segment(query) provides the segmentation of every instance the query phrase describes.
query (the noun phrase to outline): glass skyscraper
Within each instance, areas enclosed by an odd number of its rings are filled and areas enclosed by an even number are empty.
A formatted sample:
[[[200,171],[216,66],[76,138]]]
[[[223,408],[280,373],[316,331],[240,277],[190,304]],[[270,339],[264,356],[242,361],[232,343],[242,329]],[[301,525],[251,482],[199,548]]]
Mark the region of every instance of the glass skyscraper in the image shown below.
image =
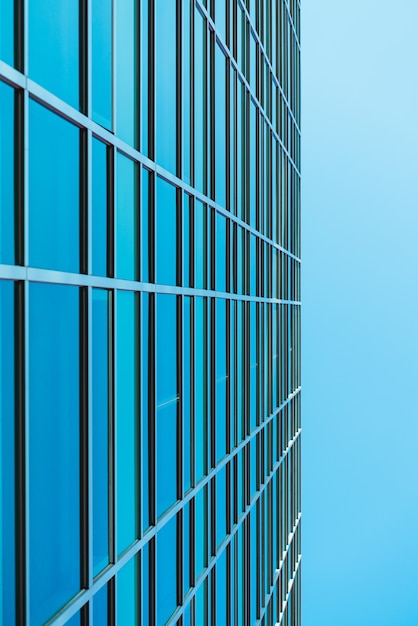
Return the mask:
[[[300,3],[293,0],[0,0],[0,485],[0,625],[111,626],[300,625]]]

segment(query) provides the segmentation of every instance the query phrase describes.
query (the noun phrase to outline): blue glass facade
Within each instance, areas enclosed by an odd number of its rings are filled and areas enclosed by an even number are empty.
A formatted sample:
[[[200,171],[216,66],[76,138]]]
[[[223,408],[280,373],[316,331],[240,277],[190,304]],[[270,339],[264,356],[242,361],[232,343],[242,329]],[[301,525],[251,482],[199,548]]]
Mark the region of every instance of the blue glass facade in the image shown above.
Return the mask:
[[[1,493],[0,625],[161,626],[300,625],[300,100],[300,8],[298,0],[54,0],[6,0],[0,3],[0,360],[2,387],[0,398]]]

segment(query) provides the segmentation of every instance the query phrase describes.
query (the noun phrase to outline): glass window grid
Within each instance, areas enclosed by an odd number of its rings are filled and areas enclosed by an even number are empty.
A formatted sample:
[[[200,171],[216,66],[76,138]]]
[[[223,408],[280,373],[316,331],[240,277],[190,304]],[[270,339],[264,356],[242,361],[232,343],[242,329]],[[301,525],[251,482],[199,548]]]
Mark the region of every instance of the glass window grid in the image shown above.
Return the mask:
[[[299,293],[300,269],[298,232],[300,181],[300,176],[297,168],[298,158],[294,162],[292,150],[288,153],[287,142],[298,150],[300,133],[296,119],[289,107],[286,93],[291,103],[291,96],[287,92],[287,80],[283,80],[284,90],[274,76],[273,68],[268,57],[272,53],[265,42],[259,14],[257,9],[257,28],[255,32],[248,21],[249,15],[243,4],[239,1],[245,22],[244,34],[246,47],[250,32],[256,43],[256,48],[259,53],[256,64],[259,69],[264,56],[264,62],[271,72],[272,87],[278,90],[280,106],[282,113],[280,117],[282,128],[275,129],[267,115],[270,106],[261,89],[262,73],[257,72],[256,94],[251,93],[251,99],[254,103],[266,129],[281,155],[284,177],[283,204],[285,208],[282,235],[278,244],[274,233],[269,232],[268,226],[265,234],[259,224],[250,224],[234,215],[234,206],[231,213],[226,207],[215,204],[213,200],[213,187],[209,196],[198,192],[190,185],[184,183],[177,177],[169,173],[111,133],[93,122],[89,118],[58,99],[9,66],[1,62],[0,71],[2,78],[16,88],[16,100],[22,101],[22,114],[16,121],[22,140],[16,160],[16,168],[20,170],[24,169],[27,177],[27,164],[25,160],[23,148],[27,140],[27,122],[28,98],[34,98],[80,127],[87,146],[84,153],[80,155],[80,173],[84,180],[84,191],[89,201],[84,209],[84,217],[87,223],[87,229],[82,222],[80,226],[80,266],[87,269],[87,273],[78,275],[31,268],[24,264],[28,257],[28,242],[23,237],[24,228],[27,224],[28,208],[27,197],[22,201],[16,200],[15,207],[18,230],[16,249],[16,259],[21,266],[4,266],[0,268],[1,278],[15,280],[17,288],[27,293],[27,288],[30,281],[35,281],[79,285],[87,300],[85,315],[87,325],[91,315],[91,291],[93,287],[105,288],[115,295],[119,289],[136,292],[140,291],[150,293],[150,303],[154,292],[170,293],[183,297],[203,296],[214,303],[214,298],[225,297],[230,304],[236,301],[236,307],[243,307],[243,319],[245,325],[246,302],[253,302],[266,308],[277,306],[290,315],[283,316],[286,321],[283,329],[285,350],[289,340],[287,336],[287,325],[291,324],[290,320],[295,320],[295,329],[292,333],[292,343],[295,352],[299,354],[300,327],[299,316]],[[192,200],[197,199],[205,203],[213,216],[215,211],[226,218],[226,231],[232,233],[236,230],[242,235],[243,249],[243,267],[237,269],[235,250],[227,250],[227,263],[226,290],[218,290],[215,283],[214,260],[216,256],[215,231],[214,227],[207,243],[212,253],[212,263],[208,273],[208,289],[203,290],[193,289],[193,275],[189,287],[188,283],[168,286],[163,290],[152,282],[128,281],[112,278],[114,274],[113,263],[115,256],[115,230],[113,205],[114,201],[113,193],[115,174],[115,150],[122,152],[128,156],[135,162],[147,167],[151,173],[152,189],[155,183],[155,174],[162,175],[176,186],[177,190],[183,190],[189,194]],[[108,245],[108,278],[91,276],[91,238],[92,234],[91,213],[91,142],[93,135],[105,143],[108,147],[109,155],[108,176],[108,226],[110,234]],[[159,527],[166,522],[176,513],[172,511],[167,518],[156,524],[113,565],[109,567],[105,574],[92,584],[91,573],[86,578],[89,589],[82,593],[82,597],[73,602],[66,611],[66,616],[74,615],[84,606],[82,613],[83,616],[90,610],[85,603],[103,584],[108,583],[110,595],[114,594],[114,575],[134,554],[138,553],[149,544],[150,548],[150,556],[149,561],[152,568],[152,541]],[[282,278],[275,291],[267,288],[268,280],[258,279],[259,286],[257,295],[250,291],[248,243],[250,235],[256,237],[258,243],[263,241],[264,246],[259,246],[259,257],[262,262],[264,250],[269,254],[273,248],[277,253],[277,258],[282,260]],[[206,477],[189,492],[187,501],[181,502],[176,515],[180,516],[184,502],[190,502],[197,492],[225,467],[229,472],[234,461],[242,452],[244,465],[248,463],[248,444],[264,432],[257,429],[269,427],[274,423],[274,418],[284,413],[287,406],[285,399],[285,404],[268,418],[263,420],[259,426],[250,435],[248,425],[245,429],[246,439],[240,441],[237,431],[236,438],[238,445],[234,448],[233,443],[226,461],[212,468]],[[294,401],[299,407],[300,363],[298,357],[293,362],[289,381],[285,371],[278,386],[282,388],[282,398],[286,398],[286,390],[296,390],[296,394],[289,402]],[[244,67],[246,78],[241,72],[229,49],[223,41],[223,33],[216,32],[216,39],[226,55],[229,72],[237,76],[247,91],[251,85],[247,82],[249,63],[248,58]],[[299,3],[291,2],[290,6],[286,3],[281,4],[283,14],[289,22],[294,42],[296,58],[298,59],[299,44],[294,24],[288,13],[289,9],[295,17],[297,26],[300,9]],[[150,220],[149,231],[150,261],[150,281],[154,276],[153,242],[154,226],[152,222],[153,210],[153,189],[150,193]],[[201,579],[201,584],[206,581],[210,568],[215,569],[219,556],[212,555],[207,572]],[[196,3],[211,28],[216,28],[205,8],[200,3]],[[237,274],[244,273],[244,284],[242,289],[233,289],[237,284]],[[22,317],[27,316],[25,299],[21,298],[19,306]],[[232,525],[229,530],[231,534],[225,547],[229,548],[235,533],[239,526],[235,525],[235,532]],[[230,17],[231,33],[228,38],[232,44],[237,37]],[[249,506],[249,485],[245,485],[247,506]],[[260,501],[260,495],[254,494],[252,506]],[[91,571],[91,554],[84,566]],[[227,17],[236,10],[235,5],[229,9],[227,4]],[[257,455],[262,456],[263,452],[259,451],[261,444],[258,438],[257,443]],[[296,237],[296,241],[289,245],[289,236]],[[247,392],[243,400],[245,406],[249,401]],[[90,333],[82,340],[88,345]],[[278,466],[276,461],[276,470],[271,469],[271,476],[275,475]],[[235,395],[239,395],[237,383],[234,387]],[[87,258],[83,263],[83,254],[87,249]],[[288,180],[293,188],[293,192],[289,191]],[[189,595],[189,602],[194,598],[194,593]],[[214,585],[213,580],[211,586],[214,599]],[[190,243],[190,250],[193,246],[193,234]],[[113,545],[113,562],[116,549]],[[117,339],[113,333],[113,345]],[[248,373],[244,372],[244,380],[248,377]],[[176,611],[176,619],[180,615],[180,611]],[[263,218],[268,224],[268,215]],[[24,249],[19,255],[19,246]],[[286,74],[287,66],[281,70]],[[140,267],[137,274],[142,277]],[[232,123],[229,127],[234,128],[236,123]],[[21,33],[17,33],[16,38],[21,37]],[[293,287],[295,281],[297,286],[295,291]],[[113,493],[113,501],[118,497]],[[290,274],[285,270],[288,265]],[[265,482],[263,489],[270,483]],[[192,600],[192,612],[195,604]],[[150,319],[150,327],[154,323]],[[241,515],[249,515],[243,511]],[[184,195],[178,191],[178,196]],[[249,233],[246,238],[243,233]],[[261,415],[265,414],[261,408]],[[179,496],[183,496],[180,489]],[[293,218],[295,225],[291,224]]]

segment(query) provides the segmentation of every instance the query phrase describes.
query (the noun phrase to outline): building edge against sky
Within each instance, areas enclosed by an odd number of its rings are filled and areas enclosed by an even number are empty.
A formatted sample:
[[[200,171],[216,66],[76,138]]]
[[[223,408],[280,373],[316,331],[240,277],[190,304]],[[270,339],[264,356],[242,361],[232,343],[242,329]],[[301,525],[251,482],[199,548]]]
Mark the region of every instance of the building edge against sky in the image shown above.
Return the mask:
[[[2,384],[0,400],[1,496],[0,624],[149,625],[255,624],[296,626],[301,623],[300,388],[300,6],[298,0],[184,0],[79,0],[3,0],[0,7],[0,361]]]

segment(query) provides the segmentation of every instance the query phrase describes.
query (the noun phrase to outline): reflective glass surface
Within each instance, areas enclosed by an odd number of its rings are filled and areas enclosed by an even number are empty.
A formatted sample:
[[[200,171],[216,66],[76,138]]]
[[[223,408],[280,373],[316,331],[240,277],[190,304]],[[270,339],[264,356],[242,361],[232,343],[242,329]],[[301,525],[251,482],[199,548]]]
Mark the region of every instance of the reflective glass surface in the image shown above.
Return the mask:
[[[80,193],[79,155],[80,143],[78,128],[34,101],[30,101],[29,112],[29,231],[29,254],[30,264],[35,267],[55,269],[72,272],[78,272],[80,268],[80,235],[79,231],[80,217],[79,213]]]
[[[93,119],[110,130],[112,127],[112,19],[112,0],[92,0],[92,97]]]
[[[176,99],[176,61],[177,57],[176,36],[176,4],[170,0],[155,0],[156,32],[156,150],[156,160],[159,165],[172,172],[176,173],[176,116],[177,112]]]
[[[158,177],[157,180],[156,229],[156,246],[157,250],[156,259],[157,270],[156,283],[176,285],[176,269],[177,260],[176,249],[176,217],[177,213],[176,202],[176,188],[172,185],[163,179]]]
[[[29,475],[30,552],[30,620],[34,626],[41,625],[78,592],[80,585],[80,449],[79,322],[79,288],[67,286],[31,283],[29,293]]]
[[[0,509],[1,553],[0,568],[0,623],[12,626],[16,623],[15,618],[15,483],[13,479],[15,464],[15,396],[14,366],[15,366],[14,347],[14,285],[12,281],[6,281],[0,280],[0,376],[1,382],[0,409],[0,445],[1,455],[0,470],[1,474]]]
[[[116,11],[116,44],[115,48],[116,62],[116,132],[119,137],[131,145],[136,146],[137,142],[137,97],[136,93],[137,81],[137,61],[136,57],[137,43],[137,8],[135,0],[114,0]]]
[[[137,493],[138,460],[137,453],[138,428],[137,423],[137,350],[136,344],[137,336],[137,313],[136,294],[130,292],[118,291],[116,301],[117,306],[116,313],[116,419],[117,443],[117,550],[120,555],[137,537],[138,510]]]
[[[94,275],[107,276],[107,254],[108,232],[108,205],[107,182],[107,145],[93,137],[92,144],[92,246],[92,272]]]
[[[130,559],[126,565],[118,572],[116,581],[117,597],[117,616],[116,614],[117,623],[126,626],[137,626],[138,604],[137,600],[138,596],[137,583],[137,558],[135,557]]]
[[[137,234],[138,223],[137,216],[137,165],[134,161],[117,152],[117,171],[116,224],[116,273],[117,277],[133,280],[137,278],[138,269],[137,271],[138,256],[137,243],[138,239]]]
[[[13,264],[15,259],[15,252],[14,248],[15,236],[15,210],[14,159],[15,154],[14,139],[15,137],[14,132],[15,115],[14,110],[14,89],[0,81],[0,263]],[[0,4],[0,17],[2,9]]]
[[[92,390],[93,424],[93,535],[93,575],[95,576],[109,563],[109,498],[108,494],[109,486],[109,471],[108,467],[109,449],[109,301],[108,292],[104,290],[92,289]]]
[[[156,564],[157,576],[157,624],[166,624],[177,605],[176,593],[177,577],[177,552],[173,548],[176,544],[176,518],[174,517],[167,523],[163,527],[157,534],[157,560]]]
[[[31,78],[50,91],[73,106],[79,108],[80,101],[79,84],[79,4],[71,0],[56,0],[53,4],[48,0],[28,0],[29,20],[29,74]]]
[[[0,5],[0,59],[4,61],[10,65],[14,65],[14,4],[13,0],[4,0]]]

